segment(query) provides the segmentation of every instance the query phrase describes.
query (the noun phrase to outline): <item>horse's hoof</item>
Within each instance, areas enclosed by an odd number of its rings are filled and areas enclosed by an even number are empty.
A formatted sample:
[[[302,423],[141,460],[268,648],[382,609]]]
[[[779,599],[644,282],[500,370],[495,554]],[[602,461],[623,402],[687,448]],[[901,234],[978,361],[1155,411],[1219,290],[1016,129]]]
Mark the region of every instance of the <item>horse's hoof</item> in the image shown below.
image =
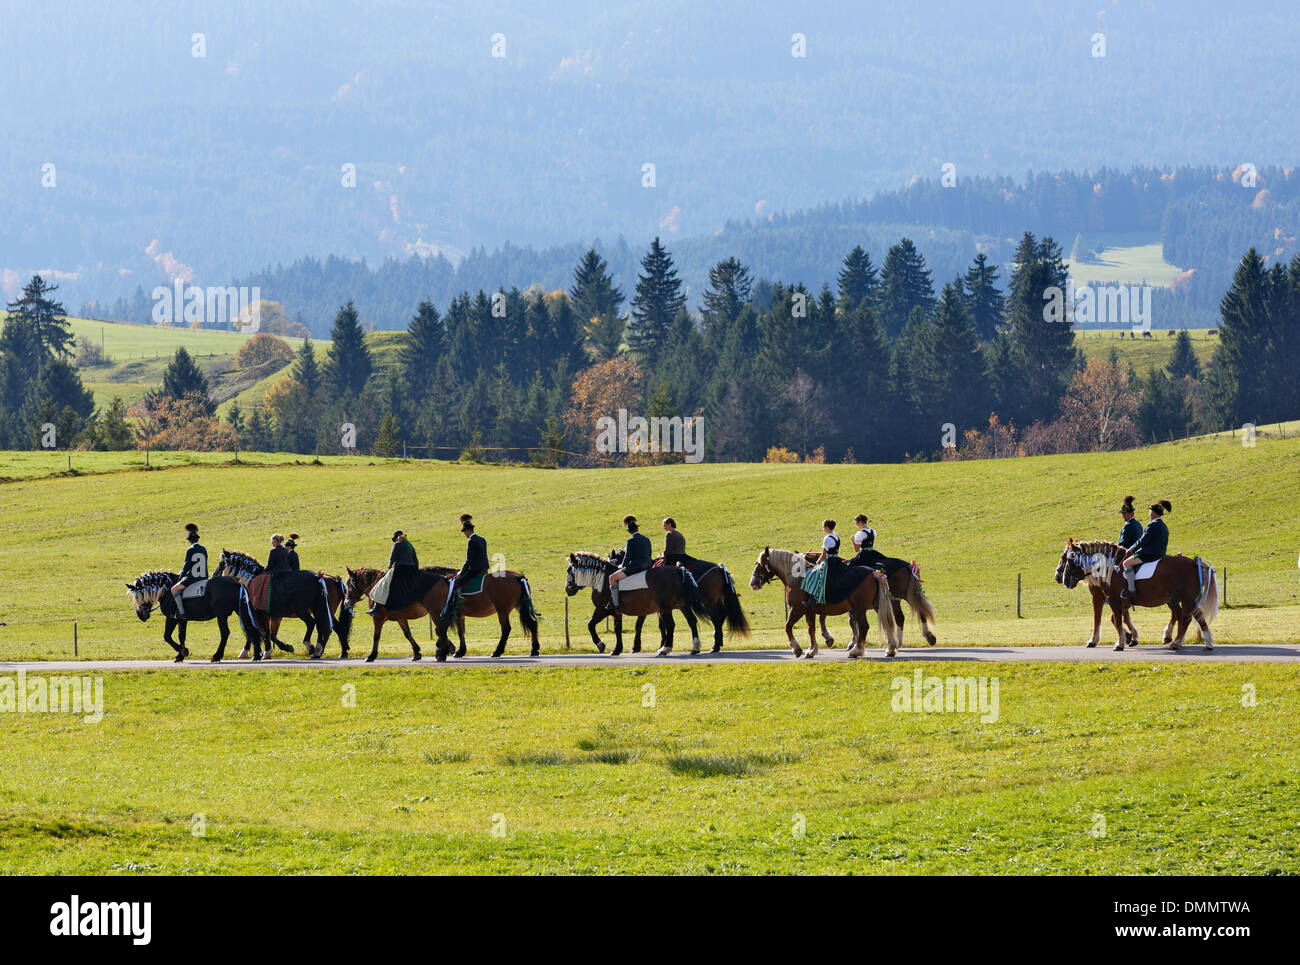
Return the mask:
[[[714,654],[722,652],[723,647],[720,645],[712,648],[710,652]]]
[[[417,652],[413,654],[412,658],[412,662],[416,662],[422,660],[422,654]]]
[[[1173,652],[1177,652],[1181,649],[1181,645],[1177,643],[1171,643],[1167,645],[1167,649]]]
[[[296,651],[292,645],[279,645],[279,649],[285,652],[293,653]]]
[[[349,650],[345,648],[341,651],[339,659],[344,660],[348,659],[349,654]]]
[[[248,648],[244,648],[238,655],[236,659],[248,659],[250,655]]]
[[[598,653],[605,653],[606,648],[602,641],[596,640],[594,643]]]
[[[665,647],[661,647],[656,653],[656,657],[661,657],[668,656],[671,652],[671,648]]]
[[[1084,644],[1085,648],[1096,648],[1096,641],[1089,640]]]
[[[1112,648],[1116,652],[1121,652],[1125,650],[1125,644],[1116,642],[1118,643]]]
[[[530,657],[538,657],[540,654],[540,649],[535,647],[530,652]]]
[[[443,653],[436,653],[435,658],[436,662],[446,662],[447,658],[447,654]]]
[[[374,662],[376,659],[376,654],[371,654],[366,657],[365,662],[370,663]]]
[[[222,662],[222,658],[215,655],[209,659],[211,663],[218,663]]]
[[[893,649],[891,649],[886,652],[885,656],[888,658],[892,658],[896,655],[896,651]]]

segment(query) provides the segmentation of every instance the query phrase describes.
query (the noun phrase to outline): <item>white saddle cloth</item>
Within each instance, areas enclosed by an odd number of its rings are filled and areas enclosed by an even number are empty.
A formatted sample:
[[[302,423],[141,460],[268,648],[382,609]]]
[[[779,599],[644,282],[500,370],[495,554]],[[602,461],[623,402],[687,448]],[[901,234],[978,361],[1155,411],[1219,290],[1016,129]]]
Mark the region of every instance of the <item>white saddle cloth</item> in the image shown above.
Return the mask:
[[[644,589],[648,587],[647,579],[649,570],[647,570],[630,576],[626,576],[616,584],[619,591],[621,593]]]
[[[1136,571],[1135,580],[1142,580],[1148,578],[1154,574],[1156,568],[1160,561],[1158,560],[1140,564]]]
[[[208,581],[206,579],[198,581],[183,588],[182,593],[183,600],[188,601],[200,598],[206,595]]]

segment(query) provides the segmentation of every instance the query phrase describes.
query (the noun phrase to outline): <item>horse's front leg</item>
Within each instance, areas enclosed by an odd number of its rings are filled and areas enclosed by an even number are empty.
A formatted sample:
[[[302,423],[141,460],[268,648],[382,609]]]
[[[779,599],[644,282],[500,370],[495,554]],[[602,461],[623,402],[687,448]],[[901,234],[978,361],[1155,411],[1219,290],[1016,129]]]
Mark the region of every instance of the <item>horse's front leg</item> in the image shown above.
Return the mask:
[[[691,655],[697,655],[701,652],[702,646],[699,636],[697,619],[693,612],[688,607],[684,606],[683,613],[692,635],[692,644]]]
[[[819,651],[816,636],[816,627],[815,622],[816,618],[810,609],[806,615],[806,625],[809,636],[810,644],[805,656],[808,659],[813,659]]]
[[[493,659],[503,656],[508,638],[511,632],[511,625],[509,615],[509,610],[503,610],[498,612],[498,617],[501,629],[501,635],[497,646],[492,655]]]
[[[467,650],[465,631],[465,622],[463,609],[457,616],[457,629],[459,645],[455,655],[458,659],[466,656]]]
[[[1092,587],[1093,621],[1093,626],[1091,635],[1085,643],[1085,647],[1094,649],[1100,640],[1100,627],[1102,614],[1106,598],[1096,589]]]
[[[372,662],[376,660],[378,655],[378,647],[382,627],[386,619],[386,608],[381,605],[377,607],[372,615],[373,623],[373,637],[372,650],[366,658],[366,662]]]
[[[823,613],[818,615],[820,626],[821,635],[825,643],[828,648],[833,648],[835,644],[835,639],[828,629],[826,619],[826,614]]]
[[[632,649],[631,653],[640,653],[642,646],[642,629],[648,615],[643,614],[636,617],[634,625],[634,637]]]
[[[616,644],[610,656],[620,656],[623,652],[622,627],[622,615],[620,611],[615,611],[613,614],[614,631],[616,640]]]
[[[592,640],[596,648],[598,653],[605,653],[605,645],[599,636],[596,628],[603,615],[598,609],[593,614],[587,626]]]
[[[402,619],[397,620],[404,635],[411,646],[413,655],[411,660],[416,661],[421,659],[422,655],[419,647],[409,627],[409,621]]]
[[[212,659],[212,662],[218,662],[224,657],[224,653],[230,633],[228,618],[225,614],[217,617],[217,621],[220,635],[218,648]],[[177,663],[181,659],[178,654]]]
[[[719,653],[723,648],[723,628],[726,612],[724,606],[720,605],[710,611],[710,620],[713,625],[714,640],[712,650],[713,653]]]
[[[1110,601],[1111,613],[1111,621],[1117,633],[1117,641],[1113,649],[1116,651],[1124,651],[1126,637],[1123,625],[1123,602],[1121,598],[1118,602],[1113,597]]]
[[[789,646],[792,650],[796,659],[802,656],[802,649],[794,638],[793,627],[803,614],[803,607],[790,601],[787,595],[787,601],[789,605],[789,613],[784,628],[786,633]]]
[[[1182,648],[1187,628],[1191,620],[1190,608],[1176,602],[1173,606],[1178,624],[1176,638],[1167,645],[1169,650],[1176,651]]]
[[[661,635],[661,646],[656,655],[665,657],[671,653],[673,646],[673,638],[675,625],[671,607],[661,608],[659,620]]]

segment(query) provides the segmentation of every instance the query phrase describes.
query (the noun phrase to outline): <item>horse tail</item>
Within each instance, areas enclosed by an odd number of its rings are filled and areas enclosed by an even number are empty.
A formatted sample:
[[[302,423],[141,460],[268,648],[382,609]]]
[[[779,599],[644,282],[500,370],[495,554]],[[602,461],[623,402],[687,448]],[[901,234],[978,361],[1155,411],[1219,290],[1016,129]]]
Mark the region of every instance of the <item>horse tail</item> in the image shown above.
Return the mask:
[[[720,566],[723,577],[723,588],[722,592],[726,623],[729,635],[735,635],[747,638],[750,634],[750,625],[741,605],[732,577],[724,566]]]
[[[312,609],[317,628],[317,639],[322,652],[325,644],[334,628],[334,619],[330,605],[327,585],[323,577],[318,577],[317,581],[319,592],[315,599]]]
[[[252,609],[250,599],[247,588],[241,584],[238,587],[238,596],[235,608],[239,618],[240,625],[246,639],[246,648],[251,649],[260,648],[262,635]]]
[[[876,578],[876,609],[878,620],[878,625],[889,649],[894,649],[897,645],[895,639],[897,632],[897,625],[893,615],[892,597],[889,590],[887,581],[882,574],[873,571],[872,576]]]
[[[1198,565],[1204,565],[1207,572],[1207,579],[1204,599],[1201,606],[1201,610],[1207,624],[1212,623],[1217,616],[1219,608],[1219,593],[1216,569],[1204,561],[1198,561]]]
[[[935,645],[936,639],[933,629],[936,618],[936,612],[933,606],[924,593],[920,582],[913,573],[909,573],[909,580],[905,599],[922,624],[924,638],[931,645]]]
[[[538,629],[540,615],[534,605],[530,586],[526,578],[521,573],[518,578],[521,586],[521,594],[518,606],[521,622],[524,628],[535,635]]]
[[[335,622],[335,630],[339,638],[342,647],[344,651],[348,650],[350,634],[354,617],[353,609],[348,605],[342,579],[334,578],[334,583],[338,586],[340,595],[339,614]]]

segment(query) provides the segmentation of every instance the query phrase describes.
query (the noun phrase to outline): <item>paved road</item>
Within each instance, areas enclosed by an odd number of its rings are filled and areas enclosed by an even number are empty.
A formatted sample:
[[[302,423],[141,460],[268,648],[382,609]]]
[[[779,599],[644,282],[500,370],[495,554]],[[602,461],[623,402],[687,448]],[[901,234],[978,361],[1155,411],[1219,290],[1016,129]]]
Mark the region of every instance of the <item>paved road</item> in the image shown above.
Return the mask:
[[[1000,662],[1042,662],[1047,661],[1121,663],[1148,662],[1177,663],[1300,663],[1300,644],[1260,646],[1225,645],[1208,652],[1193,644],[1176,653],[1159,646],[1144,645],[1118,653],[1105,646],[1090,649],[1083,646],[931,648],[902,650],[891,663],[945,661]],[[703,653],[695,656],[680,650],[665,658],[655,657],[653,651],[612,657],[588,652],[548,654],[535,658],[510,653],[500,659],[474,655],[440,664],[429,655],[417,663],[407,658],[382,656],[371,666],[440,669],[459,667],[574,667],[597,666],[614,667],[697,664],[739,665],[796,662],[789,650],[726,650],[718,654]],[[194,655],[182,665],[165,660],[101,660],[0,662],[0,674],[11,674],[21,670],[31,673],[77,672],[123,670],[236,670],[257,668],[311,670],[342,667],[361,668],[368,666],[361,658],[310,660],[302,657],[260,661],[228,659],[217,665]],[[816,662],[848,662],[843,647],[820,651]],[[887,661],[883,649],[868,649],[865,661]]]

